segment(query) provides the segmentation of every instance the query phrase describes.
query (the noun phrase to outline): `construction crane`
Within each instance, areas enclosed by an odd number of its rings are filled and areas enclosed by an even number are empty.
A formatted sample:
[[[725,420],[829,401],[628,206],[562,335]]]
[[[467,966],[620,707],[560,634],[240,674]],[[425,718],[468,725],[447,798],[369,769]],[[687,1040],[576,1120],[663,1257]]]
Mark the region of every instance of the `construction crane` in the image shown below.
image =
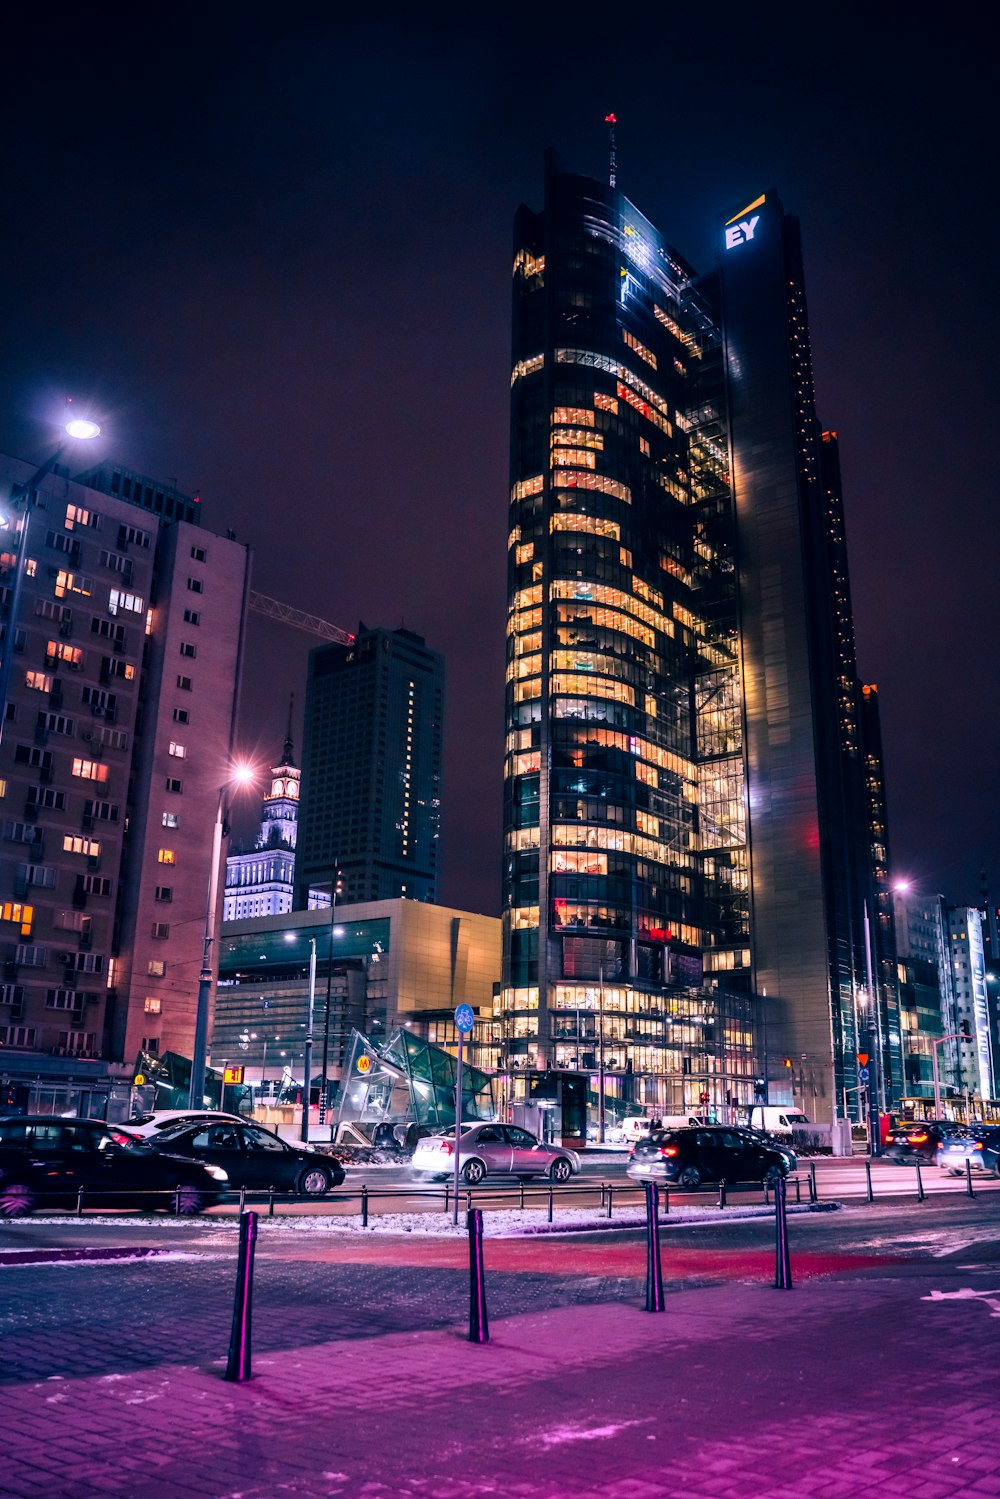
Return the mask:
[[[251,611],[330,641],[346,645],[354,644],[356,636],[329,622],[255,591],[250,591],[247,605]]]

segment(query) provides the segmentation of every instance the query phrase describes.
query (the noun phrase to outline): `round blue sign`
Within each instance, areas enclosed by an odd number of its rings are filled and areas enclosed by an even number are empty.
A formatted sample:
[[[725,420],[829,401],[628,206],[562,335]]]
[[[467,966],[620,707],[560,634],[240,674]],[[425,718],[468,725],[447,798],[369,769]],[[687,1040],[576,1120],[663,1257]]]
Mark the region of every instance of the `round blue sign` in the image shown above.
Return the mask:
[[[870,1077],[869,1067],[863,1066],[858,1068],[857,1073],[858,1081],[860,1084],[864,1084],[868,1082]]]
[[[467,1004],[462,1004],[457,1007],[454,1013],[455,1024],[458,1030],[464,1034],[470,1033],[473,1029],[475,1018],[472,1008]]]

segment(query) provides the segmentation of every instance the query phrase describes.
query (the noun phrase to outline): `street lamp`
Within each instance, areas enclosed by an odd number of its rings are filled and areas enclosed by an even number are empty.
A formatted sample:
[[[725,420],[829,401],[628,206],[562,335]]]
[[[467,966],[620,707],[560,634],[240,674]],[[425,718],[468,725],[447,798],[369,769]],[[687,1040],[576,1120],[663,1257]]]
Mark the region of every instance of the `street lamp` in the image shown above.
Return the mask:
[[[232,788],[252,781],[255,772],[253,766],[242,764],[234,767],[232,777],[219,788],[216,815],[214,823],[205,925],[202,966],[199,981],[188,1106],[193,1109],[203,1108],[210,1002],[212,983],[211,946],[215,933],[218,887],[223,835],[227,830],[225,813],[227,792]]]
[[[310,936],[309,989],[308,1018],[304,1052],[304,1074],[301,1131],[300,1137],[303,1142],[309,1142],[309,1118],[311,1087],[311,1074],[314,1031],[314,1011],[317,957],[316,938]],[[296,933],[285,933],[285,940],[291,942],[296,941]]]
[[[337,896],[340,888],[340,873],[335,861],[331,889],[331,917],[329,933],[329,952],[324,1023],[321,1077],[321,1087],[319,1103],[319,1124],[325,1124],[328,1104],[329,1046],[330,1036],[330,1012],[331,1008],[334,938],[337,933],[335,924]]]
[[[13,486],[6,514],[0,520],[0,525],[9,526],[23,503],[23,513],[14,547],[14,573],[7,616],[7,626],[0,663],[0,740],[3,734],[12,669],[12,660],[24,578],[28,560],[27,547],[32,491],[52,471],[70,443],[64,439],[45,463],[24,483]],[[99,435],[101,430],[96,422],[76,418],[63,427],[69,440],[86,441]]]

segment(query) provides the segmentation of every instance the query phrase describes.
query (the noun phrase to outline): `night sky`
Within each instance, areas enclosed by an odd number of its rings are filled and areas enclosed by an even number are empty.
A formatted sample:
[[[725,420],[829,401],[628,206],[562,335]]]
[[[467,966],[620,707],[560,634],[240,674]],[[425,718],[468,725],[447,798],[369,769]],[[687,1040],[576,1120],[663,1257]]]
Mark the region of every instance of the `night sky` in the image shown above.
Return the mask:
[[[975,27],[983,9],[957,4],[921,25],[912,6],[832,5],[378,7],[370,20],[357,7],[229,5],[43,6],[5,28],[0,449],[39,463],[50,453],[66,395],[104,422],[99,454],[201,495],[206,525],[253,544],[255,588],[344,627],[406,625],[444,653],[448,671],[441,901],[494,914],[499,896],[511,225],[519,201],[541,207],[543,153],[551,145],[573,169],[603,177],[607,169],[606,112],[617,112],[618,185],[696,267],[711,267],[715,213],[772,187],[802,222],[819,416],[840,434],[860,671],[881,688],[894,873],[958,902],[979,899],[981,866],[999,897],[996,534],[997,163],[991,49]],[[268,763],[280,751],[292,689],[300,722],[309,635],[252,617],[241,731],[243,748]]]

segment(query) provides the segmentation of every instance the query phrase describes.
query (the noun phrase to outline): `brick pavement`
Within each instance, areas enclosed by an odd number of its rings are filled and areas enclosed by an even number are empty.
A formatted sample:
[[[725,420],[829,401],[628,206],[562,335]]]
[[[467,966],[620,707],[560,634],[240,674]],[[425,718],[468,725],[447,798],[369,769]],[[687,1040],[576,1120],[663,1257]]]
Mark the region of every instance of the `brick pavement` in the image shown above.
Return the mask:
[[[255,1351],[253,1380],[241,1386],[222,1381],[224,1359],[214,1346],[187,1366],[162,1362],[132,1371],[6,1383],[3,1392],[4,1455],[0,1489],[10,1499],[73,1499],[136,1494],[145,1499],[468,1499],[479,1495],[534,1499],[832,1499],[873,1495],[928,1499],[1000,1495],[1000,1434],[994,1421],[1000,1316],[982,1295],[956,1297],[956,1291],[1000,1293],[1000,1271],[913,1262],[803,1283],[787,1294],[755,1279],[671,1292],[664,1315],[644,1314],[639,1295],[591,1304],[562,1304],[492,1320],[490,1344],[468,1344],[462,1324]]]

